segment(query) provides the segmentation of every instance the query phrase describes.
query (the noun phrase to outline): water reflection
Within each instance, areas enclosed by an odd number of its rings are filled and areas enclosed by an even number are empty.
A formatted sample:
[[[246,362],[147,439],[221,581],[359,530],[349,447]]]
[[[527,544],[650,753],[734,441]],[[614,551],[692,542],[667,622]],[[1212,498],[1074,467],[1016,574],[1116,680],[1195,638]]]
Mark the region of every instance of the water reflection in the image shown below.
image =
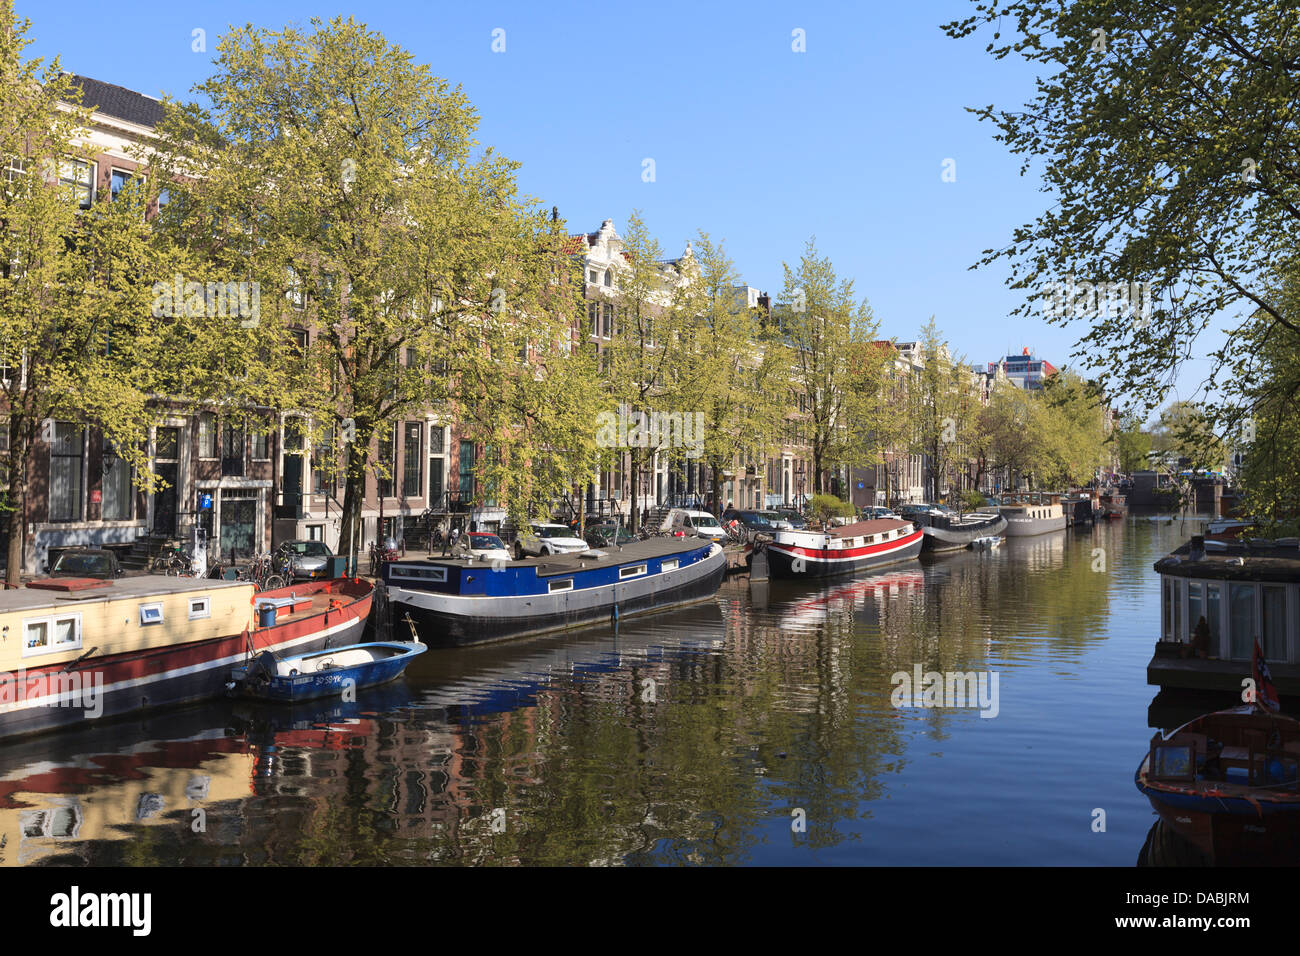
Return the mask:
[[[626,865],[771,863],[998,864],[1081,863],[1129,865],[1153,818],[1131,777],[1147,741],[1145,665],[1158,625],[1156,557],[1182,540],[1178,527],[1116,522],[1090,531],[1011,540],[991,553],[956,552],[853,580],[823,583],[726,581],[715,602],[562,636],[425,654],[395,684],[363,692],[356,704],[323,702],[296,708],[221,704],[14,745],[0,750],[0,862],[17,863]],[[890,676],[917,666],[927,671],[1000,672],[1002,703],[996,720],[969,709],[895,709]],[[1098,806],[1108,811],[1107,833],[1091,831],[1089,813]]]

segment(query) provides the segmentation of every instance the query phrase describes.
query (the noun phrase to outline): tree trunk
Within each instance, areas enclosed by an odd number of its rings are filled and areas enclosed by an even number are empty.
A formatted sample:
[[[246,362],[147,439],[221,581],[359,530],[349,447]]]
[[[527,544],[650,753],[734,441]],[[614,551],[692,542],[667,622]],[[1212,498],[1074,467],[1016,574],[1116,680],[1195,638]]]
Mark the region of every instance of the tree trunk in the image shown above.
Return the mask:
[[[12,471],[9,486],[9,502],[11,509],[7,517],[9,536],[7,552],[6,588],[18,588],[23,559],[23,535],[25,524],[25,475],[21,474],[24,469],[24,462],[15,464],[11,456],[10,465]]]
[[[360,515],[364,504],[366,451],[366,447],[355,442],[347,447],[347,467],[340,539],[340,552],[348,557],[350,573],[355,577],[359,575],[358,555],[360,544]]]

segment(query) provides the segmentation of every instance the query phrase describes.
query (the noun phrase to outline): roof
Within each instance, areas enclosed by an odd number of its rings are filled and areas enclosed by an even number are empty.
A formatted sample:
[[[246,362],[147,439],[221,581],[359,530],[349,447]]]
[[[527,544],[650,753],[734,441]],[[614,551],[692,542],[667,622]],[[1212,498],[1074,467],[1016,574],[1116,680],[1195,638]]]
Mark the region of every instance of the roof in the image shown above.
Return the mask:
[[[99,112],[140,125],[152,127],[157,126],[164,117],[164,109],[162,101],[123,87],[79,75],[69,74],[70,81],[82,89],[82,106],[93,108]]]
[[[1239,544],[1206,542],[1210,546],[1193,561],[1191,541],[1155,563],[1154,568],[1160,574],[1181,577],[1244,581],[1289,582],[1300,581],[1300,542],[1293,538],[1274,541],[1254,539]]]
[[[205,578],[175,577],[159,575],[141,575],[102,581],[100,587],[72,590],[54,590],[31,586],[0,591],[0,613],[58,607],[65,608],[83,604],[125,600],[156,599],[176,594],[205,592],[233,588],[251,588],[246,582],[232,582]]]
[[[912,522],[906,520],[882,518],[856,522],[833,529],[829,532],[836,537],[850,537],[867,534],[873,534],[888,531],[906,525],[910,526]]]

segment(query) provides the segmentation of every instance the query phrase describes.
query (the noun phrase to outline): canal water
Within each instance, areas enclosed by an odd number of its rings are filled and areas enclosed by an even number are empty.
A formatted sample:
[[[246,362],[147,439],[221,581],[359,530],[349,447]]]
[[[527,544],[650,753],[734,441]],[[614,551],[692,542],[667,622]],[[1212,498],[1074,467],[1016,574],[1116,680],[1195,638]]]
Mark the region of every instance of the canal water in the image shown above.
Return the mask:
[[[423,655],[393,685],[359,692],[357,702],[286,708],[221,702],[9,743],[0,749],[0,864],[572,865],[813,864],[930,865],[1135,865],[1156,819],[1132,779],[1153,732],[1145,670],[1160,623],[1155,561],[1204,526],[1196,521],[1159,525],[1140,519],[1007,542],[991,553],[956,552],[833,583],[751,586],[744,576],[726,581],[714,602],[560,636]],[[963,700],[902,686],[919,672],[967,676],[986,696]]]

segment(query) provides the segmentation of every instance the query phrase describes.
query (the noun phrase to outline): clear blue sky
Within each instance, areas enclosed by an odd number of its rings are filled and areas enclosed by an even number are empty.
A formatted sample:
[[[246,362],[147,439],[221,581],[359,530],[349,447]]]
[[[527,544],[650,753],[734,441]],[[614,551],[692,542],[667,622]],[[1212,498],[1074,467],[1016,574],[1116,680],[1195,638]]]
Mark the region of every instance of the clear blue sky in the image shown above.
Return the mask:
[[[610,4],[507,2],[484,4],[376,0],[333,6],[278,0],[177,3],[142,0],[112,9],[100,3],[16,1],[18,14],[32,19],[30,55],[62,55],[64,69],[154,95],[184,96],[209,73],[216,40],[232,22],[272,27],[350,13],[464,89],[481,114],[480,140],[523,164],[520,181],[526,191],[560,210],[574,233],[594,230],[608,217],[621,229],[630,210],[637,207],[671,256],[701,229],[723,241],[749,285],[777,294],[782,284],[782,260],[794,263],[810,235],[872,305],[884,337],[912,339],[931,314],[954,348],[976,365],[1028,346],[1059,367],[1084,326],[1065,329],[1007,315],[1016,301],[1000,269],[968,270],[984,248],[1004,245],[1015,226],[1032,218],[1045,202],[1034,176],[1019,177],[1019,164],[965,108],[989,103],[1017,107],[1033,94],[1033,75],[1024,64],[985,55],[986,39],[950,40],[938,25],[969,13],[967,0],[809,5],[786,2]],[[1177,397],[1190,398],[1204,366],[1183,373]],[[191,51],[193,29],[205,29],[208,53]],[[805,31],[806,53],[792,52],[792,30]],[[643,159],[655,160],[656,182],[642,182]],[[956,182],[941,181],[943,160],[955,160]],[[493,30],[505,30],[505,53],[492,52]]]

